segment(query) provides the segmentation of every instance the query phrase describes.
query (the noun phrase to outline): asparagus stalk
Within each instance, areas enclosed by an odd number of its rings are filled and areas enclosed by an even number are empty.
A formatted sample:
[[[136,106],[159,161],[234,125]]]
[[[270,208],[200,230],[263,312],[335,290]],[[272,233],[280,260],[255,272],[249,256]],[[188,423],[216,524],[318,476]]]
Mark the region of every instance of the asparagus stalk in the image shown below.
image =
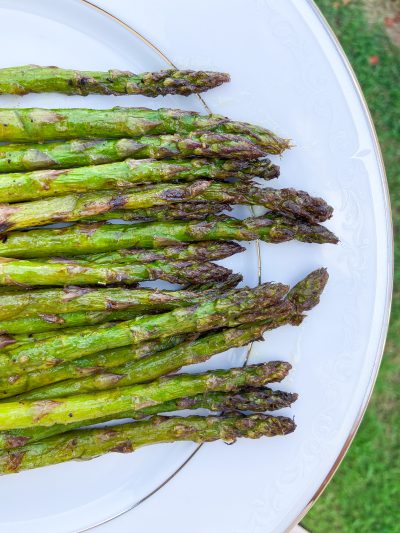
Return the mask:
[[[189,337],[182,335],[177,335],[169,337],[145,342],[135,345],[103,351],[89,356],[79,358],[73,361],[29,373],[21,373],[17,375],[0,378],[0,398],[7,398],[51,383],[55,383],[70,378],[80,378],[91,375],[107,372],[110,368],[138,360],[155,352],[165,350],[177,345]],[[195,336],[191,334],[190,338]]]
[[[245,321],[250,322],[260,315],[265,303],[271,294],[281,294],[281,298],[287,293],[287,287],[282,285],[275,285],[265,284],[253,289],[246,288],[233,290],[219,298],[203,302],[194,306],[179,308],[169,312],[158,315],[141,317],[120,323],[112,327],[103,330],[95,327],[89,328],[87,333],[59,335],[30,345],[8,350],[7,353],[0,353],[0,373],[4,376],[42,369],[105,350],[139,343],[148,340],[167,337],[172,335],[196,332],[202,332],[212,329],[239,324]]]
[[[192,290],[166,290],[142,288],[132,289],[124,287],[102,288],[78,287],[71,287],[45,289],[0,295],[0,319],[6,319],[32,317],[47,315],[50,321],[58,321],[57,316],[64,313],[71,313],[79,311],[114,311],[131,309],[139,313],[170,310],[176,308],[195,304],[217,293],[213,290],[202,293]],[[4,331],[4,328],[0,327],[0,331]]]
[[[206,290],[215,290],[221,293],[229,289],[236,287],[243,279],[241,274],[233,273],[222,280],[213,282],[212,284],[208,283],[197,285],[193,288],[198,292]],[[0,298],[3,296],[9,296],[13,294],[20,294],[28,291],[27,287],[23,286],[13,286],[9,285],[3,286],[0,285]],[[43,261],[57,263],[67,263],[74,262],[78,264],[82,261],[81,256],[75,257],[73,256],[61,257],[55,258],[45,258]],[[139,261],[130,261],[127,259],[119,264],[134,264]],[[37,289],[42,289],[44,288],[33,285],[29,287],[29,291]],[[107,287],[108,288],[116,287],[121,289],[121,285],[114,284]],[[122,287],[132,289],[136,288],[135,284],[130,284],[132,285]],[[49,286],[45,290],[52,288],[60,288],[56,286],[54,287]],[[105,260],[101,264],[108,264]],[[0,236],[0,240],[5,238]],[[97,289],[103,287],[94,287]],[[102,255],[100,254],[92,254],[95,255]]]
[[[289,406],[297,400],[298,395],[294,393],[286,393],[279,390],[275,391],[265,387],[260,389],[242,389],[235,393],[211,392],[190,397],[179,398],[154,406],[147,407],[138,411],[129,410],[113,415],[117,419],[127,419],[131,418],[139,420],[150,415],[188,409],[192,410],[201,408],[216,412],[248,411],[258,412],[275,411]],[[80,422],[67,424],[55,424],[49,427],[39,427],[23,428],[0,432],[0,450],[14,449],[56,435],[80,428],[84,424]],[[108,417],[103,417],[82,421],[87,426],[110,421]]]
[[[21,399],[25,398],[30,399],[30,390],[41,388],[38,392],[39,396],[54,395],[51,385],[62,381],[63,392],[56,396],[65,396],[82,388],[89,390],[119,386],[133,379],[137,379],[145,374],[155,377],[177,370],[184,365],[205,361],[214,354],[232,347],[238,347],[262,338],[262,333],[267,330],[274,329],[286,324],[299,325],[303,318],[301,311],[296,309],[288,299],[282,302],[268,307],[268,316],[264,317],[260,315],[255,323],[246,327],[247,316],[243,316],[244,323],[235,328],[208,335],[195,344],[196,336],[192,334],[186,345],[169,351],[169,345],[163,349],[163,338],[159,342],[161,347],[157,351],[166,350],[165,356],[160,354],[136,365],[137,358],[136,353],[141,353],[142,345],[118,348],[80,358],[68,363],[58,365],[37,371],[0,378],[0,399],[18,395]],[[23,346],[29,343],[52,338],[52,332],[26,335],[26,339],[20,341],[21,336],[8,335],[10,349]],[[86,328],[70,328],[67,333],[86,333]],[[98,380],[84,379],[95,374],[108,374]],[[106,323],[99,326],[107,328],[113,324]]]
[[[218,115],[201,115],[197,112],[164,108],[155,110],[144,108],[130,108],[117,107],[106,110],[74,108],[63,109],[19,108],[4,108],[0,110],[0,142],[32,142],[52,140],[63,140],[83,138],[123,138],[140,137],[144,135],[175,134],[186,135],[193,132],[202,131],[243,135],[257,144],[267,153],[279,154],[290,147],[289,140],[281,138],[265,128],[242,122],[232,121],[225,117]]]
[[[31,342],[39,333],[51,333],[55,331],[68,328],[68,333],[79,327],[131,319],[145,311],[131,307],[119,309],[117,303],[115,311],[111,308],[103,311],[77,311],[59,314],[42,312],[35,316],[29,316],[0,321],[0,346],[4,348],[19,342],[21,336],[29,337]],[[214,298],[217,294],[233,288],[242,280],[242,275],[233,274],[224,280],[213,284],[211,289],[209,285],[199,286],[192,300],[188,295],[188,300],[175,301],[175,304],[168,305],[168,293],[159,310],[148,305],[147,313],[154,313],[195,304],[208,298]],[[160,300],[155,296],[154,303]],[[23,341],[28,342],[24,337]],[[184,293],[188,291],[178,291]]]
[[[33,343],[39,341],[44,340],[51,339],[58,334],[51,331],[46,332],[42,332],[38,333],[28,334],[15,335],[14,338],[16,342],[15,344],[8,346],[13,349],[17,347]],[[84,334],[88,332],[88,326],[81,326],[79,327],[73,327],[68,329],[65,333],[70,334],[82,333]],[[106,322],[99,324],[98,329],[106,329],[111,327],[115,325],[115,322]],[[199,334],[193,334],[189,337],[192,339],[196,338]],[[133,318],[139,315],[132,314],[129,318]],[[10,381],[9,375],[5,380]],[[7,347],[4,349],[7,350]]]
[[[286,377],[291,367],[289,363],[275,361],[256,365],[252,365],[242,368],[234,368],[227,370],[216,370],[198,374],[182,374],[175,376],[161,378],[148,384],[143,384],[111,390],[71,396],[54,400],[40,400],[36,402],[25,401],[0,403],[0,430],[6,430],[34,426],[50,426],[54,424],[66,424],[73,421],[80,422],[95,417],[111,416],[119,412],[131,409],[137,410],[156,405],[178,398],[215,391],[227,392],[236,391],[244,387],[259,387],[272,382],[279,382]]]
[[[3,347],[8,344],[18,343],[18,336],[23,335],[33,335],[48,332],[54,332],[68,328],[68,332],[76,328],[91,326],[118,321],[122,321],[129,320],[135,317],[140,313],[131,309],[121,309],[119,310],[97,311],[79,311],[62,314],[50,314],[42,313],[35,317],[23,317],[10,320],[0,321],[0,334],[2,338]]]
[[[151,159],[143,160],[128,159],[122,162],[60,170],[43,170],[21,173],[1,174],[0,179],[0,202],[16,202],[55,196],[70,193],[83,193],[92,191],[114,189],[125,189],[140,184],[153,183],[158,184],[177,180],[189,182],[204,178],[221,180],[231,177],[240,177],[242,167],[246,172],[245,176],[248,182],[248,176],[252,176],[252,171],[261,171],[262,176],[266,175],[271,176],[275,171],[275,167],[268,161],[262,161],[255,163],[245,163],[236,160],[228,161],[219,159],[213,160],[194,159],[158,160]],[[183,197],[178,196],[175,201],[182,201]],[[116,203],[114,209],[120,206]]]
[[[71,194],[27,202],[8,204],[0,204],[0,231],[37,226],[59,222],[65,222],[83,219],[92,219],[97,216],[106,214],[107,219],[114,218],[113,212],[116,207],[122,210],[145,210],[148,215],[152,207],[156,207],[155,215],[160,206],[173,206],[182,199],[186,205],[190,200],[196,203],[205,201],[203,193],[212,183],[204,180],[188,184],[164,184],[138,187],[121,191],[98,191],[89,193]],[[214,207],[203,206],[200,212],[200,220],[213,213]],[[220,211],[222,202],[217,202],[216,211]],[[46,214],[43,210],[47,210]]]
[[[178,245],[156,249],[138,249],[132,248],[94,254],[82,255],[68,259],[89,261],[98,264],[121,264],[146,263],[161,260],[166,261],[170,260],[175,261],[184,260],[203,261],[207,261],[223,259],[244,251],[246,249],[234,241],[202,241],[195,243]],[[57,257],[53,260],[57,261]]]
[[[53,383],[71,378],[83,378],[100,373],[106,373],[110,368],[112,373],[116,374],[115,368],[130,362],[131,376],[135,377],[135,371],[147,372],[147,376],[154,375],[154,370],[160,375],[194,361],[194,355],[197,363],[204,356],[210,356],[218,350],[222,351],[233,346],[239,346],[260,339],[266,330],[273,329],[285,324],[297,325],[301,322],[304,312],[311,309],[317,305],[328,279],[328,275],[326,269],[318,269],[307,276],[291,289],[284,301],[269,300],[268,318],[257,317],[257,321],[248,325],[242,324],[233,329],[228,329],[216,334],[212,333],[202,338],[206,342],[190,343],[196,339],[187,339],[191,353],[186,353],[187,345],[177,346],[178,342],[174,342],[173,346],[163,346],[163,340],[155,341],[157,349],[150,342],[150,351],[146,352],[147,358],[143,360],[144,366],[140,366],[142,355],[142,345],[111,350],[76,360],[71,363],[62,364],[39,371],[16,375],[9,378],[0,379],[0,392],[5,398],[40,387]],[[160,353],[150,356],[156,351],[165,353]],[[176,351],[170,349],[176,346]]]
[[[129,210],[125,209],[113,209],[100,214],[85,216],[81,218],[87,221],[94,222],[108,220],[143,221],[162,221],[160,222],[175,220],[204,220],[210,217],[218,215],[221,217],[222,211],[231,211],[231,207],[227,204],[220,202],[180,202],[163,205],[156,205],[146,208]]]
[[[68,328],[68,333],[71,333],[81,327],[98,324],[102,325],[116,321],[129,320],[144,312],[130,308],[124,309],[97,311],[78,311],[58,314],[42,313],[32,317],[23,317],[0,321],[0,348],[5,349],[16,344],[31,342],[42,334],[42,337],[49,336],[55,331]],[[201,294],[206,298],[214,297],[218,293],[222,294],[225,291],[234,288],[242,279],[241,274],[232,274],[222,281],[213,283],[211,288],[209,284],[197,286],[197,295]],[[182,301],[181,304],[166,306],[165,310],[190,305],[201,299],[194,299],[191,304]],[[161,306],[159,311],[150,309],[145,313],[157,313],[162,310]]]
[[[154,159],[198,157],[208,157],[224,159],[239,158],[243,160],[249,160],[264,156],[264,151],[251,141],[241,136],[225,134],[198,132],[187,136],[173,135],[145,136],[134,139],[83,140],[77,139],[71,141],[40,144],[17,144],[0,146],[0,173],[41,170],[39,169],[62,169],[112,163],[129,158],[138,159]],[[271,164],[271,173],[275,174],[277,167]]]
[[[155,306],[149,305],[147,310],[140,309],[140,305],[135,309],[133,303],[125,309],[122,301],[120,310],[117,303],[115,309],[111,308],[112,302],[110,300],[110,308],[103,311],[76,311],[68,313],[39,313],[35,316],[23,316],[9,320],[0,320],[0,349],[22,342],[33,342],[33,339],[48,337],[55,331],[68,328],[67,333],[72,333],[85,326],[91,326],[97,324],[103,325],[115,321],[128,320],[144,313],[152,314],[181,307],[185,307],[214,298],[235,287],[242,279],[241,274],[232,274],[222,281],[211,284],[199,285],[196,291],[179,290],[175,292],[182,293],[182,298],[168,304],[168,293],[173,291],[166,291],[166,298],[158,310]],[[160,298],[154,297],[154,304]],[[71,290],[75,290],[82,287],[75,287]]]
[[[325,269],[320,269],[311,273],[294,287],[287,296],[286,301],[276,305],[268,311],[270,316],[263,320],[258,320],[253,324],[242,325],[206,335],[197,339],[192,339],[171,348],[155,353],[137,361],[129,362],[118,367],[112,368],[110,372],[78,379],[70,379],[57,384],[48,385],[20,395],[14,399],[25,400],[33,400],[57,398],[76,394],[125,386],[153,380],[161,376],[178,370],[184,366],[206,361],[213,355],[231,348],[245,345],[252,341],[260,339],[265,331],[298,320],[304,311],[309,310],[316,305],[327,282],[328,276]]]
[[[230,81],[230,74],[218,72],[170,69],[153,72],[136,73],[114,69],[103,71],[84,71],[48,66],[26,65],[0,69],[0,94],[25,95],[29,93],[47,93],[51,92],[85,96],[92,94],[113,95],[127,95],[138,94],[153,97],[161,95],[175,94],[187,96],[191,94],[200,93],[216,87]]]
[[[47,339],[54,338],[58,333],[52,330],[41,332],[33,332],[17,334],[4,333],[0,335],[0,342],[3,344],[1,349],[6,350],[13,349]],[[115,311],[117,312],[110,312],[113,319],[113,314],[115,313],[120,320],[129,320],[138,316],[142,316],[137,313],[126,311]],[[81,326],[76,326],[68,328],[69,329],[63,333],[72,334],[87,333],[87,329],[91,325],[85,325]],[[116,321],[101,322],[97,322],[99,329],[104,329],[115,325]],[[27,322],[32,319],[26,318]],[[119,317],[119,313],[122,315]],[[18,319],[21,321],[24,319]]]
[[[190,340],[172,348],[120,366],[111,368],[108,372],[76,379],[70,379],[57,383],[44,386],[16,396],[13,401],[27,400],[31,401],[65,397],[89,392],[112,389],[151,381],[161,376],[174,372],[187,365],[200,363],[208,360],[211,356],[225,351],[231,348],[243,346],[254,340],[261,339],[264,331],[278,327],[290,321],[292,311],[288,305],[271,318],[248,326],[244,325],[234,328],[228,328],[216,333],[212,333],[194,340]]]
[[[149,248],[160,248],[191,242],[229,240],[250,241],[260,239],[266,242],[277,243],[295,240],[312,243],[338,243],[337,237],[323,226],[272,214],[268,214],[263,216],[241,220],[231,218],[200,222],[187,221],[138,223],[133,226],[101,223],[89,224],[78,224],[70,227],[55,229],[41,229],[9,233],[0,244],[0,257],[30,258],[60,255],[75,255],[105,252],[132,247]]]
[[[80,220],[112,212],[117,205],[119,209],[139,209],[173,203],[182,200],[186,202],[197,201],[222,204],[246,204],[263,206],[273,211],[302,218],[312,223],[325,221],[331,216],[333,209],[322,199],[309,196],[306,192],[293,189],[276,189],[268,188],[264,189],[248,184],[224,184],[201,180],[188,184],[179,184],[171,183],[149,186],[143,186],[121,191],[101,191],[78,194],[74,193],[67,195],[28,202],[0,205],[0,231],[13,230],[49,224],[56,222],[68,222]]]
[[[34,444],[27,445],[16,450],[0,454],[0,473],[6,474],[63,462],[75,459],[90,459],[109,452],[129,453],[142,446],[156,443],[188,440],[200,443],[221,439],[228,443],[233,443],[239,437],[256,438],[267,436],[286,435],[294,431],[295,425],[291,419],[286,417],[274,417],[269,415],[259,414],[247,415],[232,414],[224,416],[190,417],[155,417],[148,420],[105,428],[77,430],[60,436],[54,436]]]
[[[140,281],[161,279],[172,283],[198,285],[226,279],[233,271],[214,263],[204,262],[205,263],[182,261],[171,262],[157,261],[152,263],[125,265],[100,265],[88,263],[80,264],[69,262],[59,263],[22,260],[7,258],[0,258],[0,284],[7,285],[29,286],[29,284],[40,286],[63,286],[68,284],[77,285],[91,285],[95,284],[106,285],[118,283],[135,284]]]

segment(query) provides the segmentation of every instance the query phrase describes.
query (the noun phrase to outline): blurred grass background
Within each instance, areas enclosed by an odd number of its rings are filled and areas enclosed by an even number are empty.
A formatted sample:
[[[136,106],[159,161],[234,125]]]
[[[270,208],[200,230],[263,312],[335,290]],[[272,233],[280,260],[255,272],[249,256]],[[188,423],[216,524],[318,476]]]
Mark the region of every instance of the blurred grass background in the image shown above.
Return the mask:
[[[400,244],[397,239],[399,229],[400,197],[400,0],[315,0],[340,41],[354,69],[362,88],[374,120],[383,153],[391,196],[395,237],[395,283],[390,328],[384,357],[372,399],[357,435],[341,466],[323,494],[302,522],[303,526],[313,533],[400,533],[400,293],[400,271],[398,267],[400,256]]]

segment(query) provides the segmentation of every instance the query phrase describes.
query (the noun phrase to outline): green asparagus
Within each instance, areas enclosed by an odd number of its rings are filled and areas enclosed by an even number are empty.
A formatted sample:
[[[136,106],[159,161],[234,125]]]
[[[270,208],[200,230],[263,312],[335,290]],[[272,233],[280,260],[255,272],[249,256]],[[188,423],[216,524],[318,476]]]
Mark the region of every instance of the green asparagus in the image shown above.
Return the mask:
[[[281,300],[288,288],[282,285],[263,305],[269,304],[265,311],[261,309],[260,314],[248,325],[242,324],[233,329],[207,335],[201,342],[195,343],[196,337],[187,340],[192,351],[181,350],[188,345],[178,346],[176,341],[172,346],[177,346],[176,351],[170,350],[171,346],[163,345],[164,340],[149,342],[150,350],[146,359],[141,367],[142,350],[146,348],[136,346],[111,350],[76,360],[71,363],[63,364],[52,367],[36,372],[24,373],[0,380],[0,394],[4,397],[10,397],[40,387],[53,383],[71,378],[83,378],[99,373],[107,373],[109,368],[114,375],[116,367],[130,363],[131,375],[138,370],[149,373],[154,369],[160,374],[177,368],[192,361],[193,354],[199,359],[199,353],[198,348],[203,349],[206,356],[211,356],[218,349],[222,350],[235,345],[241,345],[261,338],[264,331],[276,328],[286,324],[298,325],[302,320],[304,312],[311,309],[317,305],[328,279],[328,275],[325,269],[318,269],[307,276],[291,289],[285,300]],[[164,355],[158,354],[151,357],[150,353],[166,351]],[[266,319],[261,315],[265,312],[269,313]],[[158,350],[153,349],[154,342]],[[134,361],[139,361],[137,366]]]
[[[290,306],[284,306],[279,313],[274,313],[273,317],[251,325],[225,329],[216,333],[212,333],[194,340],[187,341],[170,349],[150,355],[136,362],[130,362],[117,367],[113,367],[107,372],[76,379],[68,379],[64,381],[39,388],[16,396],[12,401],[29,400],[44,400],[63,397],[95,391],[112,389],[147,382],[179,370],[183,366],[200,363],[206,361],[212,356],[234,347],[244,346],[250,342],[261,338],[264,331],[286,324],[290,320],[292,311]]]
[[[234,241],[202,241],[195,243],[177,245],[163,248],[153,249],[138,249],[132,248],[95,254],[81,255],[75,257],[73,256],[66,260],[82,260],[92,262],[98,264],[121,264],[146,263],[161,260],[168,260],[177,261],[182,260],[207,261],[223,259],[242,252],[246,249]],[[54,258],[55,262],[59,259]]]
[[[323,222],[331,217],[333,209],[320,198],[309,196],[306,192],[293,189],[283,189],[261,188],[248,184],[226,184],[200,180],[188,184],[169,183],[149,186],[142,186],[121,191],[101,191],[78,194],[74,193],[67,195],[33,201],[0,206],[0,231],[14,230],[60,222],[72,222],[111,212],[117,207],[121,209],[139,209],[182,201],[186,202],[199,201],[210,203],[240,204],[259,205],[267,208],[272,211],[302,218],[307,221],[313,223]]]
[[[109,452],[130,453],[142,446],[157,443],[187,440],[199,443],[221,439],[228,443],[233,443],[239,437],[256,438],[266,436],[287,435],[295,430],[295,424],[290,418],[259,414],[248,415],[231,414],[223,416],[193,417],[162,417],[158,416],[147,420],[105,428],[75,430],[64,435],[51,437],[33,444],[27,445],[12,451],[0,454],[0,473],[5,474],[54,464],[76,459],[90,459]]]
[[[280,285],[263,284],[253,289],[246,288],[240,289],[234,289],[219,298],[203,302],[193,306],[179,308],[169,312],[157,315],[140,317],[120,323],[114,326],[103,330],[95,327],[89,328],[86,334],[66,334],[18,348],[8,350],[7,353],[0,353],[0,374],[4,376],[42,369],[100,351],[139,343],[151,339],[167,337],[172,335],[196,332],[203,332],[212,329],[240,324],[246,321],[251,322],[259,315],[270,295],[278,293],[285,295],[288,287]]]
[[[25,401],[0,403],[0,430],[6,430],[34,426],[50,426],[54,424],[66,424],[73,421],[79,422],[96,417],[111,416],[117,413],[131,409],[137,410],[156,405],[175,399],[215,391],[227,392],[236,391],[244,387],[259,387],[272,382],[279,382],[286,377],[291,367],[289,363],[275,361],[256,365],[252,365],[242,368],[232,368],[228,370],[216,370],[198,374],[182,374],[174,376],[161,378],[150,383],[130,386],[113,390],[76,395],[65,398],[59,398],[52,400],[40,400],[36,402]]]
[[[249,140],[241,136],[215,133],[199,132],[186,136],[174,135],[144,136],[136,139],[96,140],[77,140],[40,144],[17,144],[0,146],[0,173],[41,170],[39,169],[62,169],[92,165],[100,165],[124,160],[128,158],[139,159],[151,158],[155,159],[197,157],[215,157],[224,159],[237,158],[244,160],[254,159],[265,155],[262,149]],[[271,174],[275,174],[277,167],[271,164]]]
[[[161,248],[190,242],[228,240],[250,241],[259,239],[273,243],[277,243],[295,240],[312,243],[338,243],[337,237],[324,226],[313,224],[283,216],[277,216],[271,213],[260,217],[239,220],[231,219],[196,222],[160,222],[138,223],[133,226],[101,223],[81,224],[59,229],[40,229],[28,231],[14,232],[5,235],[0,243],[0,257],[30,258],[63,255],[75,255],[105,252],[131,247],[150,248]]]
[[[92,94],[113,95],[127,95],[138,94],[153,97],[170,94],[188,95],[203,92],[230,81],[230,74],[218,72],[170,69],[153,72],[136,73],[114,69],[106,71],[83,71],[49,66],[25,65],[0,69],[0,94],[25,95],[29,93],[47,93],[51,92],[85,96]]]
[[[106,322],[128,320],[144,312],[139,309],[135,309],[131,307],[118,309],[118,305],[116,302],[116,308],[102,311],[77,311],[59,314],[51,313],[39,313],[35,316],[22,317],[5,320],[0,321],[0,331],[2,347],[16,343],[15,336],[27,334],[32,335],[64,329],[68,328],[68,332],[72,332],[70,328],[75,328],[89,325],[102,324]],[[237,274],[233,274],[222,282],[212,283],[212,289],[209,285],[203,286],[199,286],[191,300],[188,291],[178,291],[183,293],[187,293],[188,299],[176,300],[174,305],[172,301],[168,304],[168,293],[165,297],[165,301],[160,306],[160,311],[167,310],[190,305],[208,298],[214,298],[217,294],[233,288],[242,280],[242,276]],[[156,307],[151,308],[150,303],[146,313],[154,313],[159,312]],[[155,296],[154,302],[160,301]]]
[[[160,222],[175,220],[203,220],[218,215],[220,218],[223,211],[231,211],[232,208],[227,204],[220,202],[200,202],[193,201],[189,202],[170,203],[163,205],[157,205],[146,208],[129,210],[127,209],[113,209],[100,214],[81,217],[86,221],[92,222],[114,220],[137,221],[162,221]]]
[[[7,333],[0,334],[1,343],[5,338],[5,344],[8,340],[8,345],[3,348],[5,350],[12,349],[30,344],[47,339],[55,338],[53,337],[59,334],[51,330],[49,331],[45,331],[30,333],[22,333],[15,335]],[[68,335],[80,333],[87,333],[90,326],[86,325],[82,326],[77,326],[67,329],[69,330],[62,332],[68,334]],[[128,311],[122,311],[125,320],[129,320],[138,316],[144,316],[141,314],[131,313]],[[100,329],[108,328],[115,325],[115,320],[110,322],[100,322],[97,327]],[[14,340],[14,344],[10,343]],[[115,312],[119,314],[119,311]]]
[[[129,320],[137,316],[139,313],[131,309],[100,311],[80,311],[58,314],[42,313],[35,317],[23,317],[4,321],[0,321],[0,334],[3,338],[3,343],[6,341],[5,336],[9,338],[8,344],[16,342],[14,335],[22,335],[26,334],[33,335],[46,332],[54,332],[68,328],[68,332],[72,328],[85,327],[114,321]]]
[[[323,268],[312,273],[294,287],[289,294],[289,299],[294,303],[297,313],[309,309],[318,303],[320,294],[327,280],[327,273]],[[30,428],[0,433],[0,447],[11,448],[25,444],[64,431],[78,427],[80,422],[66,425],[54,425],[49,428]],[[177,406],[173,405],[168,409],[165,405],[159,407],[164,411],[181,408],[194,407],[193,405],[184,405]],[[99,418],[84,421],[87,425],[91,423],[106,421],[107,417],[104,419]],[[133,416],[131,412],[116,414],[116,417],[126,417]],[[244,406],[240,407],[236,404],[233,408],[249,409],[256,410],[254,406]],[[148,407],[142,415],[149,414],[157,411],[151,411],[155,407]],[[292,397],[289,401],[294,401],[296,397]],[[265,406],[266,410],[272,408]],[[89,367],[92,363],[88,361]],[[195,406],[198,407],[201,405],[197,404]],[[55,366],[53,370],[58,369]]]
[[[154,280],[159,279],[173,283],[188,285],[203,285],[210,282],[224,280],[233,272],[222,266],[207,262],[198,262],[178,261],[174,262],[156,261],[152,263],[125,265],[100,265],[88,263],[82,264],[71,262],[57,263],[22,260],[2,257],[0,261],[0,284],[5,285],[30,286],[30,284],[37,286],[91,285],[127,284],[135,284],[139,281]]]
[[[0,378],[0,398],[6,398],[49,384],[65,380],[69,378],[79,378],[100,373],[107,372],[109,368],[138,360],[155,352],[165,350],[178,344],[189,338],[195,338],[195,335],[180,335],[145,342],[135,345],[103,351],[89,356],[79,358],[71,362],[58,365],[37,371],[33,371],[29,373],[21,373],[17,375]]]
[[[4,350],[14,349],[14,348],[34,343],[39,341],[53,339],[58,335],[58,333],[50,330],[50,331],[12,335],[9,336],[15,340],[15,344],[5,347]],[[91,331],[90,326],[84,325],[82,326],[72,327],[62,333],[71,334],[85,334]],[[122,321],[122,320],[116,321],[112,321],[98,323],[97,329],[101,329],[104,330],[113,326]],[[124,319],[126,320],[138,317],[139,316],[145,316],[140,314],[130,313],[126,311],[122,311],[122,313],[127,313]],[[198,337],[199,333],[194,333],[190,335],[190,339],[194,339]],[[5,380],[9,381],[15,379],[8,376]]]
[[[35,391],[20,395],[17,399],[30,400],[47,399],[118,387],[149,381],[178,370],[184,366],[206,361],[213,355],[235,347],[243,346],[254,340],[260,339],[266,330],[273,329],[296,319],[303,311],[311,309],[319,302],[319,298],[327,282],[327,273],[324,268],[313,272],[292,289],[284,305],[272,307],[269,312],[271,316],[265,320],[258,321],[253,324],[226,329],[216,333],[212,333],[193,340],[189,340],[177,346],[154,354],[135,362],[130,362],[119,367],[112,368],[110,372],[99,375],[67,380],[55,385],[40,388]]]
[[[100,190],[131,188],[139,184],[160,184],[177,180],[189,182],[204,178],[221,180],[238,175],[234,169],[243,167],[243,163],[238,161],[192,159],[184,160],[138,160],[128,159],[124,161],[108,164],[60,170],[39,170],[31,172],[6,174],[0,175],[0,202],[17,202],[56,196],[72,193],[83,193]],[[263,164],[265,174],[267,168],[270,169],[270,163],[262,161],[244,168],[259,169]],[[175,201],[182,201],[186,195],[176,197]],[[120,204],[116,203],[113,209],[118,209]]]
[[[63,109],[19,108],[4,108],[0,110],[0,142],[32,142],[52,140],[63,140],[85,138],[128,138],[148,135],[171,134],[178,134],[185,135],[192,132],[201,131],[234,134],[240,134],[250,139],[262,148],[266,153],[279,154],[290,147],[289,140],[281,138],[265,128],[242,122],[232,121],[225,117],[218,115],[201,115],[197,112],[163,108],[155,110],[144,108],[130,108],[116,107],[111,109],[94,109],[72,108]]]
[[[50,321],[57,321],[57,316],[64,313],[70,313],[82,311],[111,311],[132,309],[136,312],[163,311],[194,304],[204,300],[217,292],[212,290],[202,293],[192,290],[180,290],[176,291],[144,288],[134,289],[122,287],[104,288],[74,287],[45,289],[0,295],[0,319],[3,320],[48,315]],[[0,326],[0,332],[6,330]]]
[[[156,414],[182,410],[203,408],[212,411],[251,411],[256,412],[273,411],[288,407],[297,400],[298,395],[294,393],[288,393],[263,387],[259,389],[242,389],[235,393],[211,392],[194,396],[175,399],[155,406],[148,407],[138,411],[129,410],[112,415],[117,419],[127,419],[132,418],[138,420],[147,416]],[[108,417],[102,417],[69,424],[55,424],[49,427],[38,427],[24,428],[7,431],[0,431],[0,450],[14,449],[55,435],[80,428],[83,424],[87,426],[110,421]]]
[[[286,324],[299,325],[305,316],[288,300],[279,303],[268,306],[263,314],[257,315],[257,321],[250,326],[246,326],[247,316],[243,315],[243,324],[234,328],[207,335],[196,342],[197,335],[191,334],[184,346],[179,346],[174,350],[166,349],[165,355],[157,354],[153,357],[148,356],[144,362],[135,363],[137,346],[119,348],[75,360],[70,363],[58,365],[41,370],[0,378],[0,398],[7,398],[19,394],[21,399],[30,399],[31,390],[41,388],[37,391],[33,390],[33,395],[54,396],[52,384],[62,381],[60,385],[63,392],[57,395],[66,396],[81,389],[84,391],[117,386],[130,380],[142,379],[142,375],[157,377],[165,373],[177,370],[184,365],[205,361],[214,354],[232,347],[238,347],[261,338],[264,331],[274,329]],[[52,338],[50,333],[29,336],[25,344],[36,339],[37,341]],[[104,374],[104,376],[94,380],[85,378],[96,374]],[[84,328],[73,328],[67,333],[84,332]],[[108,323],[99,327],[111,327]],[[22,346],[24,343],[9,346]],[[163,351],[163,347],[156,351]],[[159,342],[162,346],[163,339]]]

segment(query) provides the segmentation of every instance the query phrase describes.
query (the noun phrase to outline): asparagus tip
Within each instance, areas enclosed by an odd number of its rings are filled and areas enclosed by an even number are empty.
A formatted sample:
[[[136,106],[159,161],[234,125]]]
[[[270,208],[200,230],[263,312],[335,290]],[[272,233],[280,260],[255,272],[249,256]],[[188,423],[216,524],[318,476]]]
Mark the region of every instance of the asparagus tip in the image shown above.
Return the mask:
[[[313,271],[302,280],[295,285],[289,293],[288,298],[296,307],[299,313],[309,310],[316,306],[320,302],[320,297],[326,285],[329,278],[328,272],[326,268],[320,268]]]
[[[283,200],[283,207],[289,215],[303,219],[311,223],[321,223],[331,218],[333,211],[333,207],[328,204],[325,200],[319,197],[313,197],[304,191],[291,188],[280,189],[279,192]]]
[[[238,437],[240,436],[255,439],[265,436],[283,436],[291,433],[296,429],[296,425],[293,419],[286,417],[278,417],[262,414],[252,414],[240,418],[235,415],[237,418],[235,425],[238,432],[234,437]],[[229,439],[223,438],[229,442],[234,442],[235,438]]]

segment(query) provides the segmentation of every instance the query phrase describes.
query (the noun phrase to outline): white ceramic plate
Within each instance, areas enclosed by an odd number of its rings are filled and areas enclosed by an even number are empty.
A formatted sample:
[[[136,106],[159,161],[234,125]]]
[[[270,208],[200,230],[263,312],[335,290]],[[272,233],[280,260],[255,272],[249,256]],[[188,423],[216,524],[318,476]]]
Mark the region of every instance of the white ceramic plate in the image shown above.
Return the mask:
[[[137,531],[172,533],[228,533],[282,532],[295,522],[317,495],[339,462],[358,425],[374,383],[386,334],[390,303],[392,270],[392,241],[389,204],[383,167],[373,128],[359,89],[340,49],[312,3],[305,0],[278,2],[263,0],[204,1],[197,3],[180,0],[97,0],[96,5],[121,18],[120,22],[82,0],[0,0],[2,66],[35,63],[90,69],[125,68],[140,71],[166,67],[165,57],[121,24],[121,20],[144,35],[179,67],[219,69],[231,72],[233,83],[204,95],[211,111],[268,126],[295,140],[296,147],[281,160],[282,174],[278,185],[291,185],[325,197],[337,209],[329,227],[339,235],[342,243],[337,247],[293,243],[261,246],[262,279],[294,283],[314,268],[327,265],[331,278],[320,305],[299,328],[282,328],[268,334],[266,342],[255,344],[249,362],[283,358],[293,363],[294,369],[282,387],[301,394],[292,411],[299,428],[290,437],[238,442],[234,447],[216,443],[204,446],[191,458],[197,446],[187,443],[155,446],[127,456],[113,454],[85,463],[71,463],[0,478],[0,530],[9,533],[70,533],[96,526],[101,533]],[[205,109],[197,97],[149,100],[141,97],[65,97],[61,95],[33,95],[25,97],[0,97],[0,106],[90,106],[135,105],[184,107],[201,111]],[[244,273],[246,284],[257,284],[257,255],[254,243],[247,252],[227,263]],[[235,350],[211,360],[204,369],[243,363],[247,351]],[[190,458],[176,476],[172,475]]]

